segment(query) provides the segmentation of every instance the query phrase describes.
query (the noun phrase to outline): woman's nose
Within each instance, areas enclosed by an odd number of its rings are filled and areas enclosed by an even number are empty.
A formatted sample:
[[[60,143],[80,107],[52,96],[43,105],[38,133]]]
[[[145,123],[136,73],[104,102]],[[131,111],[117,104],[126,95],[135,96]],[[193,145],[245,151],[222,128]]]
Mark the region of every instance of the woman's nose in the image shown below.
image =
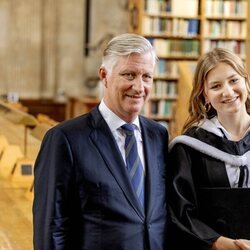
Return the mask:
[[[225,84],[222,90],[222,92],[223,90],[222,95],[226,97],[226,96],[230,96],[234,94],[234,90],[233,87],[228,84]]]

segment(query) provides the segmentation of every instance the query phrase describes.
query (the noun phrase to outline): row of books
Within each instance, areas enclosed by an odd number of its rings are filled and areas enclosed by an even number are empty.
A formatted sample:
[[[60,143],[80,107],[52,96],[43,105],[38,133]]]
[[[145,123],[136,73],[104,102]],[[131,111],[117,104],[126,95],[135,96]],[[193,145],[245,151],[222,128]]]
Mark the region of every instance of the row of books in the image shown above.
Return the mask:
[[[247,5],[248,0],[206,0],[205,3],[205,15],[208,16],[216,16],[235,17],[239,17],[246,18],[247,16]]]
[[[197,36],[199,33],[199,21],[198,19],[194,19],[172,18],[164,18],[148,16],[144,16],[142,26],[142,30],[145,35],[152,34],[164,35],[173,36],[190,37]]]
[[[199,14],[199,5],[201,1],[195,0],[185,0],[185,4],[183,4],[183,0],[145,0],[145,11],[149,14],[158,14],[164,12],[171,15],[176,16],[197,17]],[[247,8],[248,0],[205,0],[205,16],[213,16],[238,17],[247,18]]]
[[[196,40],[178,40],[158,39],[151,39],[151,41],[155,49],[158,56],[163,58],[168,57],[174,56],[187,57],[198,57],[199,55],[200,46],[200,42]],[[215,39],[211,38],[205,40],[204,43],[203,52],[206,52],[216,47],[223,47],[228,49],[232,51],[237,54],[244,59],[245,59],[246,51],[246,45],[245,41],[237,40],[223,40]]]
[[[204,43],[204,52],[206,52],[216,47],[220,47],[228,49],[239,55],[242,59],[245,59],[246,57],[246,45],[245,41],[234,41],[236,40],[230,41],[212,40],[206,40]]]
[[[164,12],[172,14],[170,15],[183,16],[196,17],[198,14],[199,1],[197,0],[185,0],[185,4],[183,4],[183,0],[168,0],[164,1],[160,0],[146,0],[145,3],[145,12],[149,13],[150,14],[157,14],[161,12]]]
[[[159,57],[178,56],[192,57],[197,56],[199,55],[200,47],[200,42],[197,40],[185,40],[171,39],[173,40],[167,39],[150,39],[155,49],[157,54]]]
[[[234,21],[216,20],[212,20],[210,21],[206,21],[205,24],[204,32],[205,34],[209,34],[210,37],[219,37],[217,38],[229,37],[240,38],[245,39],[247,35],[247,25],[246,21]]]
[[[175,98],[177,97],[177,81],[171,81],[159,80],[155,80],[151,92],[151,98],[166,98],[170,97]]]
[[[174,78],[178,78],[179,76],[179,70],[178,65],[176,61],[170,61],[162,59],[159,59],[156,65],[155,74],[155,78]]]
[[[160,119],[160,118],[164,119],[164,117],[172,117],[173,107],[174,103],[172,101],[164,100],[151,100],[145,104],[143,109],[142,114],[148,117],[151,117],[155,119]]]

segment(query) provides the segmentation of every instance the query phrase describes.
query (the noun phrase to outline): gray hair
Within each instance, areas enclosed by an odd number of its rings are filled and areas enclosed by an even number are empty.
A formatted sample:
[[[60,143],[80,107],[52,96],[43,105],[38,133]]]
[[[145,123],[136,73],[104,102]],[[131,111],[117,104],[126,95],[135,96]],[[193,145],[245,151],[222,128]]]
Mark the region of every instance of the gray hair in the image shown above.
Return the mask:
[[[110,40],[105,49],[103,53],[102,64],[102,66],[111,70],[120,57],[124,57],[129,56],[129,55],[134,53],[143,54],[150,52],[154,61],[155,64],[157,60],[157,56],[154,49],[149,40],[148,40],[142,36],[135,34],[130,33],[127,33],[116,36]]]

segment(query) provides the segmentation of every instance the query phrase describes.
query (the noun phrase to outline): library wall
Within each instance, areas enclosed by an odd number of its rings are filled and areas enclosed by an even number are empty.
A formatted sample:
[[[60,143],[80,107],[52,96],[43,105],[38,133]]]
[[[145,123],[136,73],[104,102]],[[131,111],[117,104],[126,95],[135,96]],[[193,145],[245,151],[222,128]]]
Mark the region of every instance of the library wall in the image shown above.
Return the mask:
[[[249,55],[249,31],[250,27],[247,13],[249,13],[250,7],[249,1],[245,0],[185,0],[185,5],[183,0],[129,0],[129,30],[145,36],[153,45],[159,58],[159,62],[156,69],[155,80],[155,88],[150,100],[145,114],[150,117],[169,126],[170,135],[174,137],[180,133],[180,123],[183,127],[183,119],[187,114],[187,109],[184,117],[185,108],[180,106],[187,106],[186,97],[189,93],[184,94],[183,91],[190,92],[190,86],[186,86],[187,82],[184,77],[180,77],[178,63],[181,62],[196,62],[200,56],[213,48],[218,47],[227,48],[240,56],[246,63],[250,70]]]
[[[21,93],[26,89],[26,93],[31,96],[35,93],[39,92],[40,85],[41,53],[41,20],[40,15],[41,5],[41,1],[36,1],[28,0],[22,1],[2,0],[0,3],[0,19],[1,23],[0,40],[0,59],[1,65],[0,69],[1,79],[0,88],[1,94],[8,91],[17,91]]]
[[[108,40],[107,34],[115,35],[127,31],[127,6],[126,1],[104,0],[106,1],[91,0],[91,14],[90,19],[91,29],[89,46],[91,47],[90,55],[86,58],[84,54],[85,47],[84,43],[85,39],[85,10],[86,0],[76,0],[72,1],[64,0],[25,0],[21,1],[9,0],[0,0],[0,19],[1,23],[0,36],[0,61],[1,65],[0,72],[1,76],[0,83],[0,95],[5,95],[9,92],[17,92],[21,98],[54,98],[62,94],[77,95],[75,94],[85,95],[89,90],[85,83],[88,77],[96,76],[97,69],[100,61],[100,52],[94,48],[102,39],[104,43]],[[107,6],[112,6],[112,8],[107,8]],[[113,17],[112,21],[109,16]]]
[[[248,68],[250,68],[249,43],[249,33],[250,25],[246,13],[249,13],[250,4],[246,7],[247,0],[223,0],[219,1],[209,0],[109,0],[102,1],[98,0],[25,0],[21,1],[7,0],[0,0],[0,20],[1,24],[0,35],[0,95],[3,96],[10,92],[17,92],[21,99],[48,99],[65,100],[64,96],[90,96],[99,95],[98,78],[97,70],[101,62],[101,53],[105,45],[112,36],[128,31],[139,33],[150,39],[154,45],[160,58],[156,71],[155,82],[151,102],[145,107],[144,114],[165,124],[169,124],[173,121],[171,131],[175,136],[174,125],[179,122],[172,119],[178,117],[176,103],[179,103],[178,70],[177,65],[179,61],[196,61],[199,55],[215,46],[234,47],[239,55],[246,60]],[[89,39],[86,45],[86,2],[90,2],[89,31]]]
[[[85,84],[89,96],[98,96],[102,95],[102,87],[99,83],[98,69],[101,64],[102,52],[105,46],[110,39],[114,36],[121,33],[127,32],[128,23],[128,19],[127,0],[110,0],[106,1],[94,0],[89,0],[90,2],[89,32],[89,37],[87,47],[85,47],[85,64],[84,63],[85,71]],[[87,49],[87,56],[86,54]]]

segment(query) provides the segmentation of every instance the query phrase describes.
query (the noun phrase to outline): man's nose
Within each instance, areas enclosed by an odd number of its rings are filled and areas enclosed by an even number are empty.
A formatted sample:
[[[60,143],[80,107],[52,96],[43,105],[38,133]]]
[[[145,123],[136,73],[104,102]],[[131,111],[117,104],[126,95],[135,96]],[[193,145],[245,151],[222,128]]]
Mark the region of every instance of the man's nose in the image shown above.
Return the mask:
[[[135,89],[139,91],[142,91],[144,87],[144,83],[142,77],[137,77],[134,82],[133,87]]]

